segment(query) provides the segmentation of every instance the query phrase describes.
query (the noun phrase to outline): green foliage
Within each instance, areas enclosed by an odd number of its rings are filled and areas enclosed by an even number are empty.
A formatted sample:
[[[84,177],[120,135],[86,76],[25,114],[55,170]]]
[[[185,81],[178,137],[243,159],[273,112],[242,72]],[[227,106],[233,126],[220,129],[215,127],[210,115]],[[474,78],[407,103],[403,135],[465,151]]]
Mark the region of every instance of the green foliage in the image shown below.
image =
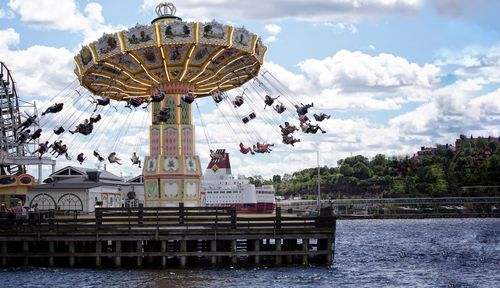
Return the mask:
[[[352,176],[354,173],[354,169],[348,164],[342,164],[340,168],[340,173],[344,176]]]
[[[487,138],[471,139],[461,135],[462,145],[457,151],[451,150],[449,146],[438,145],[435,155],[415,158],[387,156],[382,154],[378,154],[370,160],[366,157],[358,155],[337,161],[338,167],[329,167],[325,166],[320,168],[320,178],[322,198],[328,199],[362,197],[441,197],[462,195],[462,186],[500,186],[500,146],[495,139]],[[273,184],[278,194],[286,196],[300,196],[304,199],[316,199],[317,187],[317,168],[308,168],[291,174],[275,175],[270,180],[265,180],[260,176],[250,177],[250,182],[257,185],[266,184]],[[477,192],[466,192],[468,197],[472,193],[481,193]]]

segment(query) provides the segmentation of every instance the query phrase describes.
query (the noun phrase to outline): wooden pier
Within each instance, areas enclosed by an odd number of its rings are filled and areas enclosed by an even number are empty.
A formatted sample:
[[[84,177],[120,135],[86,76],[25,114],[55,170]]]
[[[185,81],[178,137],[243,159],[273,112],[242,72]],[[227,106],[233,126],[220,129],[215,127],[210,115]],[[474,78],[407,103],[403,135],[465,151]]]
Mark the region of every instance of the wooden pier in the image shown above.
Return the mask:
[[[331,207],[322,208],[320,215],[315,217],[290,217],[282,215],[278,207],[275,215],[264,217],[254,215],[242,217],[237,215],[235,210],[230,208],[181,207],[143,208],[98,208],[93,216],[76,215],[52,217],[39,217],[32,215],[31,219],[0,219],[0,257],[2,266],[77,266],[90,267],[113,266],[139,267],[144,265],[162,267],[185,267],[189,265],[229,265],[249,263],[256,264],[305,264],[314,263],[332,266],[335,244],[336,219],[333,215]]]

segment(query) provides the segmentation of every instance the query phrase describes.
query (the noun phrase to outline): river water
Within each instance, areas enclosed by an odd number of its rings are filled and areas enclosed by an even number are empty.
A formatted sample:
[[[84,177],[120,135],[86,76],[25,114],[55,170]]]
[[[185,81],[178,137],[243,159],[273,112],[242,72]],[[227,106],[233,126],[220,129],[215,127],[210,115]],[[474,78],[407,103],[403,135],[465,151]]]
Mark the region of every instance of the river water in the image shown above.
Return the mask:
[[[424,220],[355,220],[338,222],[335,262],[333,267],[307,266],[287,266],[279,267],[265,266],[244,268],[238,267],[182,269],[81,269],[25,267],[0,270],[0,287],[215,287],[219,288],[230,287],[358,287],[500,287],[500,219],[428,219]]]

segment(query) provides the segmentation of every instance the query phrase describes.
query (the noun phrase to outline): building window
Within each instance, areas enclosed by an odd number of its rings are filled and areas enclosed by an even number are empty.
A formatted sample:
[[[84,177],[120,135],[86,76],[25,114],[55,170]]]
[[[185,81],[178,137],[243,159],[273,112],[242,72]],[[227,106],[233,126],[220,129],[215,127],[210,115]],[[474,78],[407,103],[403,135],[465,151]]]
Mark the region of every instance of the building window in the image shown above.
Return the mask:
[[[58,207],[62,210],[68,211],[69,210],[83,210],[83,204],[79,197],[77,195],[73,194],[66,194],[60,197],[58,201]]]
[[[37,194],[31,201],[30,206],[31,206],[37,203],[38,205],[38,209],[41,210],[53,210],[56,208],[56,204],[53,198],[50,196],[46,194]]]

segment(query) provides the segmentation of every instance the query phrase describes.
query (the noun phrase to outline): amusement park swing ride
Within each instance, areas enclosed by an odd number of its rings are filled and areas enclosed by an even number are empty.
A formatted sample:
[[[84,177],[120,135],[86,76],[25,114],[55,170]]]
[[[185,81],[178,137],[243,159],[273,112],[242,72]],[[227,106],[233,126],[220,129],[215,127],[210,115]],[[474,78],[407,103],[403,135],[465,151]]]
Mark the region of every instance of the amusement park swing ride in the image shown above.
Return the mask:
[[[28,151],[37,157],[29,156],[52,166],[53,160],[43,156],[51,153],[82,164],[87,157],[102,162],[107,160],[113,164],[123,164],[115,151],[121,144],[133,122],[144,128],[150,109],[149,142],[149,153],[142,161],[136,153],[140,148],[137,143],[130,161],[143,169],[146,206],[173,206],[182,202],[187,206],[199,206],[201,165],[195,149],[195,129],[192,112],[195,105],[210,151],[211,162],[223,161],[227,154],[211,147],[210,135],[205,126],[198,103],[202,97],[211,97],[215,103],[218,112],[227,124],[227,132],[241,141],[238,148],[242,154],[252,155],[272,152],[274,144],[267,144],[262,141],[261,131],[252,124],[259,120],[273,127],[283,144],[292,146],[301,140],[294,136],[294,131],[315,134],[319,131],[325,133],[318,124],[313,125],[307,115],[313,103],[304,105],[287,96],[288,90],[271,72],[262,67],[266,50],[260,37],[243,27],[235,27],[214,21],[205,23],[184,21],[175,15],[176,9],[172,3],[162,3],[156,7],[157,18],[148,25],[138,25],[117,33],[105,34],[96,41],[84,46],[75,57],[75,71],[79,84],[75,81],[70,84],[44,108],[41,116],[27,126],[39,124],[48,138],[38,135],[39,147]],[[4,129],[9,121],[2,113],[2,146],[8,147],[7,159],[23,150],[8,143],[36,143],[19,139],[21,131]],[[91,156],[73,147],[75,137],[85,138],[85,146],[92,147]],[[118,127],[113,136],[95,138],[97,131]],[[113,151],[103,155],[98,148],[103,141],[111,141]],[[12,124],[15,128],[24,123],[18,109]],[[318,123],[330,117],[322,113],[312,115]],[[67,106],[73,106],[80,113],[65,112]],[[28,114],[25,122],[37,116]],[[73,139],[68,143],[62,140]],[[296,127],[292,121],[298,122]]]

